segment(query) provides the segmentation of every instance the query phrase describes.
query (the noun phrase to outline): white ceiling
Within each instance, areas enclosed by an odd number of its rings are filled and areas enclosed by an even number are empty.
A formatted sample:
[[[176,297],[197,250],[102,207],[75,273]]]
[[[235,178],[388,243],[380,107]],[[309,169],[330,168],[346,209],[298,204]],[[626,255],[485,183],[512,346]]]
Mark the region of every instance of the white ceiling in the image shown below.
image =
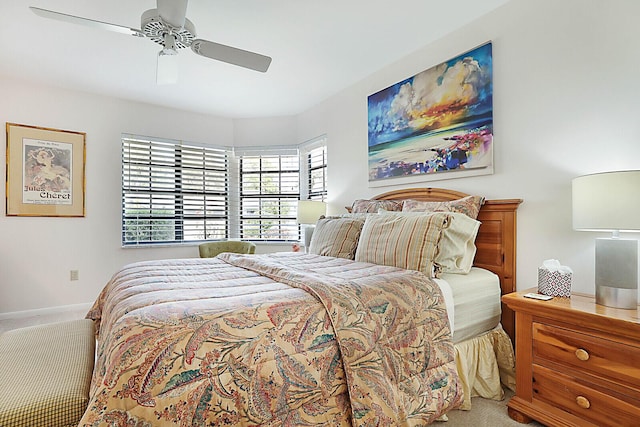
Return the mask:
[[[389,64],[459,28],[503,4],[509,0],[196,0],[190,0],[186,16],[194,23],[198,37],[271,56],[273,60],[270,69],[264,74],[201,57],[186,49],[179,52],[179,82],[175,85],[156,86],[155,81],[156,59],[160,46],[149,40],[39,17],[32,13],[28,5],[139,29],[141,13],[156,7],[155,0],[0,0],[0,75],[61,87],[231,118],[268,117],[298,114]]]

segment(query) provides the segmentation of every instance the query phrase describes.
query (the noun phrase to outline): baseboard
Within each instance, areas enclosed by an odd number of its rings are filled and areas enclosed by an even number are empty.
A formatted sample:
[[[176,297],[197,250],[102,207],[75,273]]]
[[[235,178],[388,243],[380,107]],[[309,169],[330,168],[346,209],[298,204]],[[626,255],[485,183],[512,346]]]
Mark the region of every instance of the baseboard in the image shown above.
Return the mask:
[[[71,311],[80,311],[84,310],[88,311],[91,307],[93,303],[80,303],[82,304],[77,304],[44,308],[39,309],[2,313],[0,313],[0,320],[19,319],[31,317],[55,314],[58,314]]]

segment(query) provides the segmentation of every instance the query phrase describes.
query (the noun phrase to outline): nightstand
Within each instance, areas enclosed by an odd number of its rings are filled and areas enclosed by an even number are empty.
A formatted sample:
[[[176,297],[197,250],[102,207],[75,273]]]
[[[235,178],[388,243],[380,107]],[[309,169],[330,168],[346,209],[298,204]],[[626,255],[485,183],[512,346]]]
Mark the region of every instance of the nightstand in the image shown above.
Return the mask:
[[[569,298],[556,297],[548,301],[524,298],[523,294],[537,290],[531,289],[504,295],[501,300],[515,312],[516,338],[516,394],[508,403],[509,416],[518,422],[527,423],[533,419],[549,426],[640,426],[640,309],[630,310],[611,308],[595,304],[593,296],[574,294]]]

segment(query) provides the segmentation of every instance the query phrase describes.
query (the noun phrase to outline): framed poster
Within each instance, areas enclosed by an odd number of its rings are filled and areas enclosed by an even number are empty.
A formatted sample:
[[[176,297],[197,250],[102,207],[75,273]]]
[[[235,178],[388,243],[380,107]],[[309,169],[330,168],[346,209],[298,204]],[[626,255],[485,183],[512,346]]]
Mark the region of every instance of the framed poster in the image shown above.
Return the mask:
[[[85,133],[38,127],[11,123],[6,123],[6,147],[6,216],[14,216],[85,217]]]
[[[417,74],[369,96],[368,101],[368,169],[370,186],[393,184],[386,181],[403,177],[419,177],[412,181],[441,179],[493,173],[492,46],[490,42]]]

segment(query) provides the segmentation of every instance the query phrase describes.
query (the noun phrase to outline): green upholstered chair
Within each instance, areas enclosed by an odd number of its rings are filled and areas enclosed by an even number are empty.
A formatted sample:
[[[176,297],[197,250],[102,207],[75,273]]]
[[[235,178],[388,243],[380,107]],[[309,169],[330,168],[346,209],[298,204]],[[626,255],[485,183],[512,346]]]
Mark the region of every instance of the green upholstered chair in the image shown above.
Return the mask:
[[[226,252],[245,254],[251,254],[255,253],[256,246],[254,243],[245,241],[217,241],[204,243],[199,245],[199,254],[201,258],[205,258],[214,257],[221,253]]]

